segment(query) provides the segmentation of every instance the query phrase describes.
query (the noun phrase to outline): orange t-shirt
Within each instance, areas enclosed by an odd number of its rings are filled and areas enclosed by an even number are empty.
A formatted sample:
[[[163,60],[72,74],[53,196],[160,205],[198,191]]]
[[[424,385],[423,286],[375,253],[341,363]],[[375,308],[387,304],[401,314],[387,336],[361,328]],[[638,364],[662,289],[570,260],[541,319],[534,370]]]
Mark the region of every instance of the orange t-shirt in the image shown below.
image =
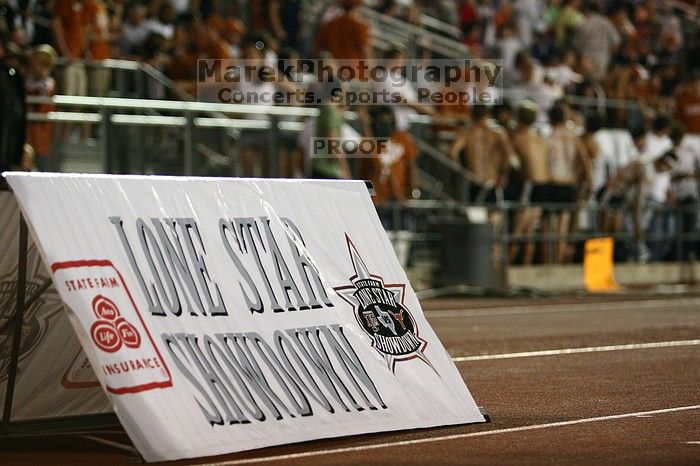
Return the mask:
[[[82,1],[78,0],[57,0],[54,11],[54,15],[61,19],[63,32],[68,50],[68,57],[76,59],[83,57],[85,53],[84,28],[86,24],[85,9]]]
[[[328,51],[337,59],[359,59],[363,58],[369,44],[370,32],[368,25],[347,13],[331,20],[321,27],[316,38],[316,45],[319,51]]]
[[[87,0],[85,7],[86,21],[90,26],[93,35],[102,37],[104,39],[94,39],[90,41],[90,49],[92,57],[97,60],[102,60],[112,58],[111,45],[109,39],[109,17],[106,5],[102,0]]]
[[[698,96],[685,92],[679,94],[676,101],[676,111],[675,118],[679,120],[685,127],[686,133],[696,134],[700,134],[700,96]]]
[[[397,131],[391,137],[392,146],[391,155],[381,153],[378,158],[373,158],[366,168],[366,177],[372,181],[376,194],[373,198],[374,203],[379,203],[389,200],[397,200],[394,189],[400,193],[403,198],[410,198],[412,193],[410,192],[411,186],[411,168],[417,156],[417,150],[410,134],[405,132]]]

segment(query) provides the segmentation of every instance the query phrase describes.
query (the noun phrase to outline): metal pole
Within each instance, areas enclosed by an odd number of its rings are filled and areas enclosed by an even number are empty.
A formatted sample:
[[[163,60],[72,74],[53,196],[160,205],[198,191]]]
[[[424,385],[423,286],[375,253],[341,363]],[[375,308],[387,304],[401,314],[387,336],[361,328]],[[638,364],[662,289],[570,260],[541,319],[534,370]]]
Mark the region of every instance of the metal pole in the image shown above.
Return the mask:
[[[501,227],[501,241],[502,245],[501,256],[502,269],[504,277],[507,277],[507,272],[509,265],[509,257],[510,235],[510,216],[511,218],[509,205],[502,208],[503,214],[503,219]],[[521,249],[523,247],[521,244]]]
[[[268,162],[269,164],[267,172],[267,176],[274,178],[280,176],[279,165],[280,158],[279,149],[279,139],[280,133],[278,125],[279,121],[279,117],[275,115],[270,115],[270,131],[268,143]]]
[[[187,121],[183,134],[183,174],[189,176],[194,175],[194,137],[193,133],[194,129],[193,114],[189,111],[185,111],[186,122]]]
[[[11,354],[5,397],[2,422],[4,426],[9,426],[12,407],[19,357],[22,333],[22,327],[25,304],[27,266],[28,232],[24,218],[20,215],[18,268],[16,298],[15,320]]]
[[[686,248],[685,245],[684,222],[684,218],[683,218],[686,206],[678,205],[676,209],[676,260],[682,265],[685,260],[685,252]]]
[[[105,106],[100,109],[101,120],[99,130],[99,137],[100,139],[99,144],[105,171],[108,174],[113,173],[115,166],[112,156],[109,149],[109,139],[108,126],[110,123],[110,112]]]

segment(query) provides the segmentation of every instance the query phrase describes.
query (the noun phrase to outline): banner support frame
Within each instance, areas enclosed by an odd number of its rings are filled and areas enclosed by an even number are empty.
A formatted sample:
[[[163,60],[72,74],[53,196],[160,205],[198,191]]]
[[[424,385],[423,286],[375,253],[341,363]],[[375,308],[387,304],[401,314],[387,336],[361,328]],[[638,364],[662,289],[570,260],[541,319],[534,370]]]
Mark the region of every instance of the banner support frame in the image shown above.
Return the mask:
[[[26,437],[39,433],[64,432],[79,429],[99,429],[117,426],[121,428],[121,424],[114,413],[89,414],[85,415],[44,419],[35,419],[11,422],[12,408],[21,347],[22,328],[25,310],[29,308],[53,283],[52,278],[48,278],[29,298],[26,297],[29,231],[23,215],[20,211],[19,246],[15,311],[8,321],[0,328],[0,334],[8,328],[13,328],[12,345],[7,383],[3,399],[4,401],[2,416],[0,420],[0,438],[6,438],[11,436]],[[0,190],[9,190],[6,184],[1,183]]]
[[[10,422],[19,358],[19,354],[21,347],[22,330],[25,307],[27,264],[28,240],[28,228],[23,216],[20,213],[19,247],[15,312],[11,318],[15,320],[14,324],[12,346],[8,376],[5,392],[4,404],[2,422],[4,426],[9,426]]]

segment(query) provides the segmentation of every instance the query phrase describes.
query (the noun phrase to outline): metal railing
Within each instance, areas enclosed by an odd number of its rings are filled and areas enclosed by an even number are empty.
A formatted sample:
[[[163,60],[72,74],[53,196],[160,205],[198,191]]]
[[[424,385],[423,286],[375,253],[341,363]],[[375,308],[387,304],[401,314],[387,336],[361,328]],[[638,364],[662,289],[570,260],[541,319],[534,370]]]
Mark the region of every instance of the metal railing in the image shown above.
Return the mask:
[[[444,58],[459,59],[465,59],[469,57],[469,48],[463,42],[433,32],[427,31],[422,27],[385,15],[366,7],[360,7],[361,15],[371,24],[373,39],[382,49],[381,44],[389,43],[390,45],[407,47],[407,57],[417,57],[417,47],[437,54]]]
[[[51,103],[58,108],[69,109],[73,111],[57,111],[46,113],[28,113],[28,120],[38,122],[78,123],[97,125],[99,136],[93,162],[101,167],[96,169],[109,173],[143,172],[150,169],[145,161],[155,162],[149,151],[155,150],[165,143],[177,143],[180,154],[180,162],[171,160],[170,172],[187,175],[200,174],[204,159],[196,160],[196,153],[205,156],[209,153],[206,143],[212,139],[204,137],[202,132],[217,130],[223,131],[231,129],[254,131],[266,131],[273,176],[277,164],[279,135],[283,132],[295,132],[303,129],[303,123],[296,121],[281,121],[281,117],[312,117],[319,114],[316,108],[222,104],[182,101],[119,98],[104,98],[58,95],[51,98],[30,96],[26,99],[29,104]],[[150,146],[144,146],[139,139],[144,139],[143,129],[169,128],[178,130],[178,137],[151,134],[155,139]],[[246,115],[266,115],[266,120],[245,118]],[[219,133],[212,138],[220,140],[227,137],[225,133]],[[225,159],[233,157],[214,150],[219,155]],[[132,163],[125,162],[124,157],[130,157]],[[156,165],[155,172],[160,172]]]
[[[673,259],[677,261],[696,260],[700,251],[700,219],[697,214],[698,204],[688,206],[668,205],[656,209],[653,213],[666,221],[667,227],[658,231],[645,231],[640,238],[633,231],[632,211],[628,209],[619,212],[625,221],[621,229],[610,231],[603,231],[600,218],[608,211],[606,207],[593,202],[582,204],[544,203],[536,204],[504,201],[493,204],[478,204],[447,200],[410,200],[402,202],[384,202],[377,207],[385,213],[385,226],[390,230],[396,231],[405,230],[407,215],[412,217],[411,223],[415,225],[418,236],[410,237],[414,241],[432,241],[437,247],[443,239],[439,229],[435,229],[435,219],[449,217],[463,219],[467,224],[484,223],[487,216],[485,211],[496,211],[500,213],[499,225],[493,227],[493,244],[500,246],[499,265],[506,268],[510,265],[509,254],[512,244],[535,243],[538,253],[535,259],[537,263],[557,263],[555,253],[558,244],[562,242],[573,247],[575,253],[567,262],[580,262],[583,241],[604,237],[612,237],[621,250],[616,253],[617,260],[634,261],[647,261],[655,258],[639,257],[639,244],[650,245],[663,255],[654,260]],[[540,209],[542,218],[533,234],[513,234],[513,224],[518,214],[528,209]],[[542,226],[548,219],[565,212],[572,214],[572,228],[561,234],[556,232],[554,227],[546,229]],[[688,213],[693,214],[696,222],[694,226],[683,224]],[[587,215],[589,223],[585,225],[578,225],[578,215]],[[484,210],[478,221],[474,219],[474,209]]]
[[[102,171],[114,172],[119,155],[109,148],[110,140],[120,142],[119,135],[112,134],[115,127],[170,128],[171,132],[167,142],[172,145],[177,142],[183,174],[195,173],[195,153],[210,158],[207,154],[222,155],[217,159],[235,165],[235,152],[240,131],[265,131],[272,168],[270,174],[274,176],[279,146],[279,135],[302,132],[304,125],[303,118],[316,116],[319,110],[308,107],[237,105],[184,101],[106,97],[102,98],[58,95],[52,98],[28,97],[28,104],[52,102],[58,110],[47,114],[33,113],[29,115],[30,121],[51,121],[61,123],[80,123],[99,126],[96,152],[103,165]],[[414,114],[410,118],[416,144],[423,157],[424,187],[437,197],[468,200],[465,195],[474,179],[465,169],[436,147],[435,141],[443,139],[441,134],[432,132],[434,122],[431,116]],[[582,106],[622,108],[637,108],[637,103],[632,101],[578,96],[569,96],[569,101]],[[209,137],[215,141],[208,145],[197,139],[197,132],[216,131],[220,133]],[[507,90],[506,96],[526,98],[528,93],[518,90]],[[122,61],[117,64],[127,69],[140,69],[140,65]],[[133,139],[146,137],[135,129],[125,137]],[[346,112],[346,120],[351,121],[357,117],[353,112]],[[237,173],[234,166],[230,173]],[[135,147],[136,153],[143,148]],[[250,119],[248,115],[259,115]],[[137,170],[148,167],[139,166]],[[441,119],[439,125],[446,122]]]
[[[89,74],[93,70],[110,70],[109,85],[105,96],[115,96],[137,98],[155,98],[151,91],[155,87],[159,87],[171,98],[182,100],[195,100],[195,97],[188,93],[177,85],[174,81],[146,62],[116,59],[108,59],[104,60],[81,60],[77,62],[83,65]],[[58,59],[55,75],[60,82],[63,78],[63,71],[70,63],[75,65],[76,61],[70,62],[63,58]]]
[[[431,29],[437,32],[451,37],[457,40],[461,37],[462,33],[461,29],[455,25],[448,23],[427,14],[421,13],[419,17],[421,25]]]

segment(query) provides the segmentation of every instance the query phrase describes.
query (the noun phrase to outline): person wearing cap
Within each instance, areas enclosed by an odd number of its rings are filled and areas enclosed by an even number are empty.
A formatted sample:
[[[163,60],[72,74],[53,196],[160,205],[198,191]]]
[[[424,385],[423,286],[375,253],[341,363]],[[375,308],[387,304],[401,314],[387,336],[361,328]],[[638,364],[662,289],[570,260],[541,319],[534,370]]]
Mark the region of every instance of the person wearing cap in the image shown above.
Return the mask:
[[[29,55],[29,73],[25,80],[26,95],[39,96],[49,98],[56,94],[56,83],[51,74],[57,60],[57,54],[53,47],[47,44],[43,44],[32,49]],[[34,149],[36,165],[44,171],[49,168],[47,163],[51,150],[53,135],[53,124],[49,121],[38,121],[27,123],[27,141]],[[32,112],[46,114],[54,110],[53,104],[49,102],[30,104],[28,110]]]

